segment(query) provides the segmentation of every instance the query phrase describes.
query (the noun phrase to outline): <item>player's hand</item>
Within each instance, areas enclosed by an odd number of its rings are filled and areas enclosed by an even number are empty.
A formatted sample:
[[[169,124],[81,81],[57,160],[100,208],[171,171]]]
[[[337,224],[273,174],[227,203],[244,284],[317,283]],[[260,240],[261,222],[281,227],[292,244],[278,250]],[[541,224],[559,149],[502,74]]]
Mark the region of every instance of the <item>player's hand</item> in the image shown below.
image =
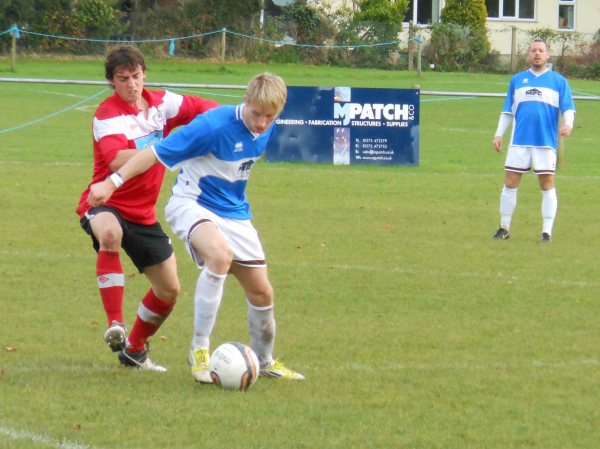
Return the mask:
[[[104,181],[100,182],[91,185],[87,200],[88,204],[92,207],[96,207],[106,203],[113,193],[116,188],[114,184],[109,178]]]
[[[494,149],[496,152],[500,152],[502,149],[502,140],[503,140],[501,136],[497,136],[493,138],[492,145]]]
[[[560,128],[559,133],[559,135],[562,136],[570,136],[570,135],[572,131],[572,127],[570,126],[571,125],[565,124]]]

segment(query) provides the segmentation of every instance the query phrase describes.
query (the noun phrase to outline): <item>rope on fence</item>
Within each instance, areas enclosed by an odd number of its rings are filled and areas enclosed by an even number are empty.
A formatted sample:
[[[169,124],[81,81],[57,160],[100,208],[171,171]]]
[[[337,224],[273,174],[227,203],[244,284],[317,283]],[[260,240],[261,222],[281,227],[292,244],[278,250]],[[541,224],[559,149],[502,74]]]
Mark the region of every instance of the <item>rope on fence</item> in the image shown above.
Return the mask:
[[[196,39],[220,33],[223,33],[271,44],[280,45],[288,45],[312,48],[347,48],[374,47],[394,45],[399,45],[406,42],[398,40],[380,43],[343,45],[327,45],[299,44],[290,40],[274,40],[240,33],[223,28],[203,33],[184,36],[146,39],[105,39],[85,38],[43,33],[20,28],[15,25],[4,32],[0,32],[0,36],[9,33],[16,33],[18,39],[20,33],[49,38],[75,41],[101,43],[136,43],[140,44],[147,43],[155,43],[168,42],[172,45],[175,41]]]

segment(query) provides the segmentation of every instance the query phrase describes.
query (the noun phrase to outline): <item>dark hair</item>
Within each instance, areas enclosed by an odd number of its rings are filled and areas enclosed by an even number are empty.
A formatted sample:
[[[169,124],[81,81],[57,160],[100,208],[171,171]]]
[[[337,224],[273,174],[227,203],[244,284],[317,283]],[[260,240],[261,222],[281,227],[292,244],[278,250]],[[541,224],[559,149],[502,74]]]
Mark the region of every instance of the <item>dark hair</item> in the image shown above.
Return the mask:
[[[125,68],[132,71],[136,70],[139,65],[145,73],[146,67],[143,54],[140,50],[135,47],[128,45],[123,45],[121,46],[115,47],[110,50],[106,57],[105,64],[105,76],[107,80],[112,80],[115,74],[115,71],[120,68]]]

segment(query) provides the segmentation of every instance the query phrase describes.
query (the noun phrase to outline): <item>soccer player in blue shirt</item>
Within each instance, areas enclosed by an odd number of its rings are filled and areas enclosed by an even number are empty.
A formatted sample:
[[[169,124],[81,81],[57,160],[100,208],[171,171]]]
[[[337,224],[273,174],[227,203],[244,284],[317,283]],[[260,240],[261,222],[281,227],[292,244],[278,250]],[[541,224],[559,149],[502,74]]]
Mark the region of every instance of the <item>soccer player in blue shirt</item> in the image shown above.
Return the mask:
[[[509,239],[511,221],[517,202],[517,190],[523,174],[532,170],[537,175],[542,194],[542,241],[550,241],[558,204],[555,186],[555,174],[557,158],[558,136],[570,136],[574,124],[575,108],[570,88],[566,78],[546,67],[550,56],[547,45],[542,39],[536,39],[529,45],[528,56],[531,67],[527,70],[516,74],[512,77],[497,129],[492,144],[495,151],[500,152],[502,148],[502,136],[512,123],[513,127],[511,140],[508,148],[505,165],[505,181],[500,200],[500,227],[492,238],[496,240]],[[559,128],[559,115],[562,114],[564,124]]]
[[[176,234],[185,242],[188,251],[199,268],[203,268],[197,280],[195,295],[194,333],[188,358],[193,378],[202,383],[212,383],[208,367],[210,338],[222,297],[225,279],[229,273],[233,274],[242,286],[248,301],[248,322],[250,345],[257,355],[261,365],[260,375],[301,381],[305,376],[288,368],[280,361],[272,358],[276,327],[273,310],[274,302],[273,288],[268,278],[265,255],[257,233],[251,222],[251,214],[245,191],[251,169],[263,153],[274,128],[274,122],[284,106],[287,96],[287,88],[281,78],[268,72],[254,76],[248,86],[243,104],[235,106],[221,106],[197,117],[192,122],[162,141],[140,152],[104,181],[93,185],[88,198],[90,205],[97,206],[108,200],[114,191],[131,178],[146,171],[157,162],[172,170],[180,170],[165,211],[167,220]]]

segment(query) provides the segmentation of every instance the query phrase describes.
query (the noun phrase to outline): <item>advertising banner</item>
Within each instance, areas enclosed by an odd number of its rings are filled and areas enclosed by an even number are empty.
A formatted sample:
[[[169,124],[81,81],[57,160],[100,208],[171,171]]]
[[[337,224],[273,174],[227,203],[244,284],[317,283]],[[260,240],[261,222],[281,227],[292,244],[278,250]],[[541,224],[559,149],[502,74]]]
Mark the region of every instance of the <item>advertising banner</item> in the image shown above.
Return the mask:
[[[309,87],[289,86],[287,102],[277,122],[276,130],[270,140],[265,156],[267,161],[312,162],[340,165],[368,164],[381,165],[419,165],[419,105],[420,91],[416,89],[399,89],[332,87]]]

